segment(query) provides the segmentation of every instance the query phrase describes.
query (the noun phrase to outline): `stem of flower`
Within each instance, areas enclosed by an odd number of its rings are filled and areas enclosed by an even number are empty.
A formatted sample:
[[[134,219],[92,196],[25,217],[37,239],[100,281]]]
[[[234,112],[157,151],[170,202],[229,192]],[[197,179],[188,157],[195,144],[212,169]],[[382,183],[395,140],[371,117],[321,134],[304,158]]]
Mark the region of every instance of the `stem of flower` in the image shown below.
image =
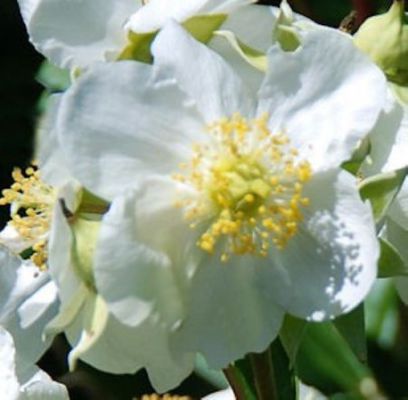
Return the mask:
[[[257,395],[257,400],[277,400],[278,398],[275,382],[274,366],[272,360],[271,351],[269,347],[267,350],[262,353],[253,353],[248,356],[252,367]]]
[[[248,390],[244,381],[240,373],[236,367],[232,363],[228,367],[223,370],[224,374],[228,381],[234,393],[236,400],[247,400],[254,397],[247,393]]]

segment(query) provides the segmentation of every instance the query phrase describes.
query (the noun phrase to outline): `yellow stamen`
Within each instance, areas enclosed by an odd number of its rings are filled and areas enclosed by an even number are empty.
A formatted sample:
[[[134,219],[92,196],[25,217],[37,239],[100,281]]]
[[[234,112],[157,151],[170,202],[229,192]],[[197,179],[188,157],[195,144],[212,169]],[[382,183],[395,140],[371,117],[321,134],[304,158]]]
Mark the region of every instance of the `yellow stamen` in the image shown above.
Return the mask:
[[[31,258],[34,264],[41,268],[45,268],[45,264],[48,256],[46,239],[49,231],[52,207],[56,200],[55,190],[41,180],[39,172],[33,163],[33,167],[28,167],[23,173],[20,168],[15,168],[12,173],[14,181],[10,188],[2,191],[2,197],[0,199],[0,205],[10,205],[10,212],[11,218],[9,222],[16,230],[22,239],[30,243],[33,251]]]
[[[301,209],[309,205],[309,198],[302,196],[303,186],[312,177],[311,165],[307,161],[297,160],[298,150],[290,146],[290,139],[283,133],[272,134],[267,126],[268,116],[266,115],[251,121],[238,114],[234,114],[231,118],[224,118],[208,126],[208,133],[211,138],[210,144],[194,144],[191,162],[182,164],[181,172],[173,175],[175,180],[195,189],[198,195],[193,199],[183,199],[176,202],[185,209],[185,216],[192,228],[202,227],[204,223],[210,225],[200,237],[197,244],[202,250],[211,254],[218,253],[222,262],[227,262],[232,255],[256,254],[265,258],[272,245],[281,250],[296,233],[303,216]]]

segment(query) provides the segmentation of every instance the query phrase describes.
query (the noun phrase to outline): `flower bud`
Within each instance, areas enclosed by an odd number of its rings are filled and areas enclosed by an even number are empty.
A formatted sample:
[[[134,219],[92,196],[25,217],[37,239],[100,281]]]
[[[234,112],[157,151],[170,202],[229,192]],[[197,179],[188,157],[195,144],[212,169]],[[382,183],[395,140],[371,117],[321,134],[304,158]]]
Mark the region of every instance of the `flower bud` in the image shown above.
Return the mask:
[[[357,47],[370,56],[375,63],[383,70],[389,80],[400,85],[408,85],[408,19],[405,13],[403,0],[394,0],[392,6],[386,13],[367,19],[362,25],[354,37],[354,41]]]

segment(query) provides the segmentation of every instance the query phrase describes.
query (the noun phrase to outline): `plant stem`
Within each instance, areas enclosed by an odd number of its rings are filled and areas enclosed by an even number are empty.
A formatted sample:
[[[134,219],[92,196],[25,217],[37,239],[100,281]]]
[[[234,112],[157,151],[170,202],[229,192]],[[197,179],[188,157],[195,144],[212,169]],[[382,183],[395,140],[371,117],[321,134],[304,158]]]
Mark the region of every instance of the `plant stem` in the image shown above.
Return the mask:
[[[257,395],[257,400],[278,400],[277,389],[276,391],[274,369],[272,360],[270,348],[262,353],[253,353],[249,355],[249,357],[252,367]]]
[[[239,373],[236,369],[231,363],[227,368],[223,369],[224,374],[228,381],[233,391],[236,398],[236,400],[246,400],[249,398],[246,393],[245,384],[243,383]]]

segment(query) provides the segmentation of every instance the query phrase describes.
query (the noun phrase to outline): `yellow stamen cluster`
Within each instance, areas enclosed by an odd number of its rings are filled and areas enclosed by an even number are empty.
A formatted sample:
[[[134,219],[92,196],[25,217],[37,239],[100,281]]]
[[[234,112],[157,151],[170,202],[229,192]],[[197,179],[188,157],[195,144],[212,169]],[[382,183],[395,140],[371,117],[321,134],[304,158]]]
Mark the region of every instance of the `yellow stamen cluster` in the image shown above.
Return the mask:
[[[40,173],[34,166],[28,168],[23,172],[20,168],[15,168],[12,174],[14,182],[10,188],[2,191],[2,197],[0,199],[0,205],[10,205],[11,220],[9,222],[16,230],[20,234],[21,238],[31,244],[33,252],[31,259],[39,268],[44,268],[47,258],[47,237],[49,230],[52,207],[56,200],[55,192],[53,188],[41,181]]]
[[[174,180],[194,188],[198,196],[180,199],[176,205],[184,208],[186,217],[190,222],[192,228],[198,228],[210,222],[210,226],[202,234],[197,243],[202,250],[212,254],[219,251],[221,261],[227,261],[232,254],[239,255],[251,254],[266,256],[272,244],[279,249],[283,249],[287,243],[297,232],[299,223],[303,217],[301,209],[309,204],[309,199],[302,195],[303,186],[311,177],[311,165],[306,161],[297,161],[298,151],[290,146],[289,139],[284,133],[272,134],[267,127],[267,114],[255,120],[247,120],[238,113],[229,118],[225,118],[208,126],[209,139],[206,143],[194,145],[192,158],[189,163],[180,165],[181,173],[173,175]]]

